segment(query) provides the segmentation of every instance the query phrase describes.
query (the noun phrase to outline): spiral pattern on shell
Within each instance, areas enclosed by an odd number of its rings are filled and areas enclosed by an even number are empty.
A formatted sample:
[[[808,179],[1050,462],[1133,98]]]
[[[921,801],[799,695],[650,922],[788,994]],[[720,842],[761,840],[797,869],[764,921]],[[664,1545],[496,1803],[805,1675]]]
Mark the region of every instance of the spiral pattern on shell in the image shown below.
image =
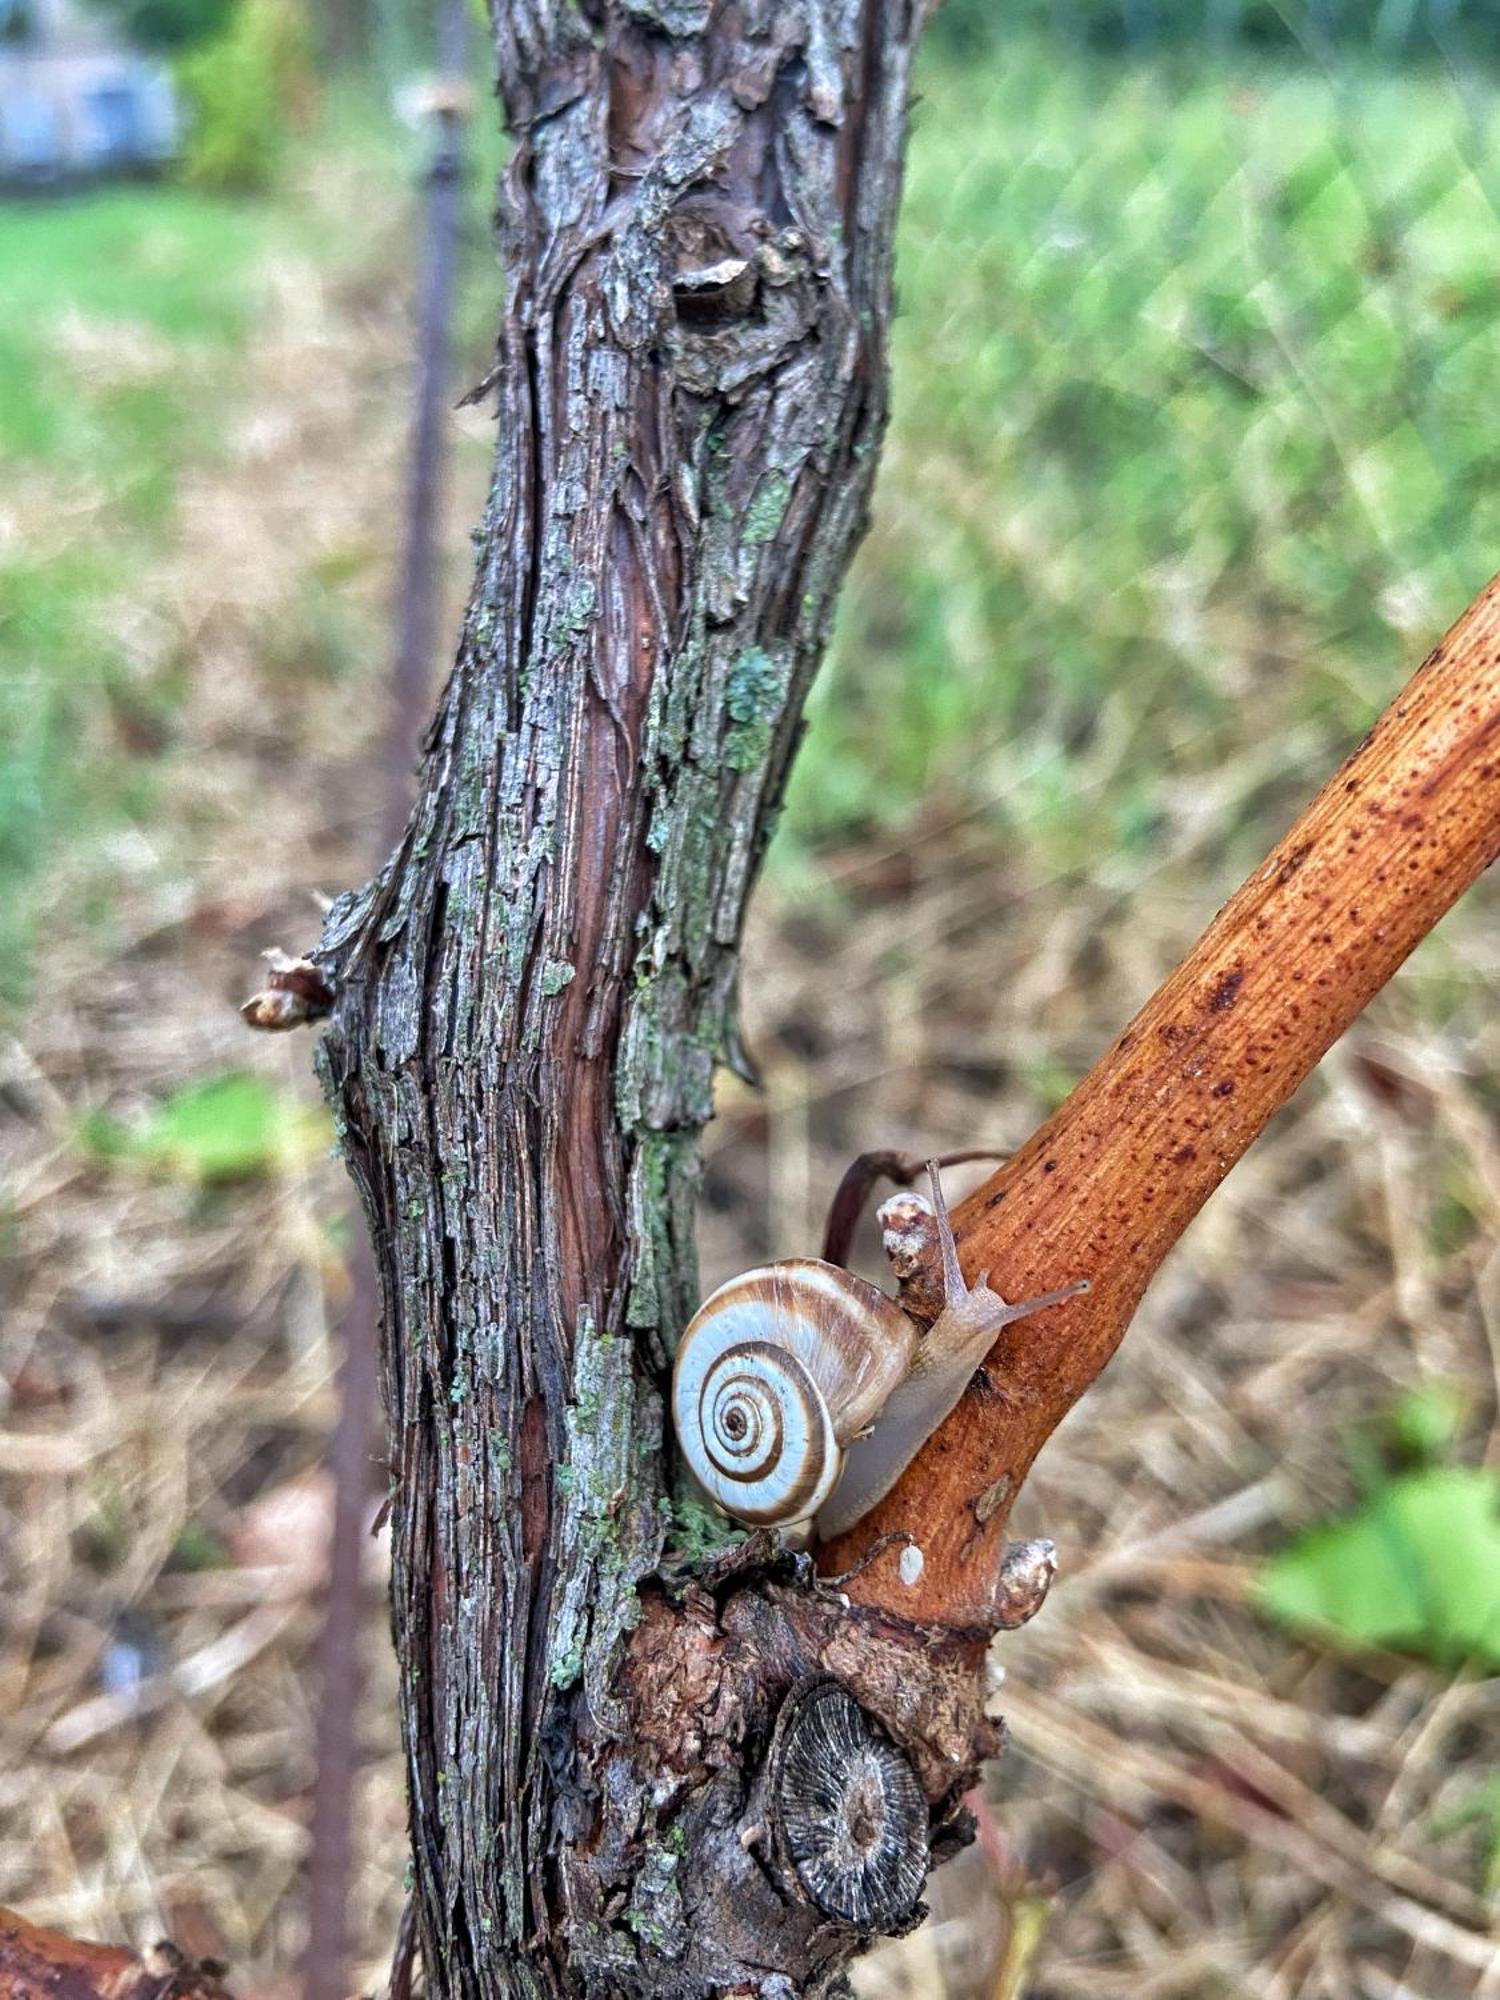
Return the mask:
[[[693,1472],[712,1499],[735,1517],[752,1525],[787,1524],[810,1519],[830,1496],[841,1475],[845,1442],[869,1423],[909,1364],[916,1334],[903,1314],[873,1286],[835,1267],[812,1259],[787,1261],[734,1278],[705,1301],[682,1338],[673,1377],[673,1416],[678,1441]]]
[[[825,1401],[805,1367],[793,1355],[763,1340],[736,1344],[717,1356],[698,1381],[693,1423],[703,1460],[693,1468],[715,1499],[738,1518],[756,1524],[801,1519],[813,1513],[831,1491],[842,1458]]]

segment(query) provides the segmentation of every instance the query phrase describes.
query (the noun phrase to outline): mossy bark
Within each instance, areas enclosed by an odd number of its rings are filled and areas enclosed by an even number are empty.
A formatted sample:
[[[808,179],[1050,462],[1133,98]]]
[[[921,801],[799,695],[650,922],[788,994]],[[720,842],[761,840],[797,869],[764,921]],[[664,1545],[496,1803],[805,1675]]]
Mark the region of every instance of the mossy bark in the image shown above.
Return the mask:
[[[332,910],[317,959],[337,993],[323,1064],[380,1263],[393,1506],[393,1592],[420,1938],[434,1994],[811,1992],[827,1986],[865,1933],[817,1910],[759,1845],[768,1739],[786,1689],[839,1663],[909,1746],[940,1825],[984,1735],[973,1704],[973,1654],[933,1649],[923,1716],[908,1715],[914,1633],[889,1620],[854,1630],[847,1607],[798,1576],[731,1564],[711,1586],[674,1558],[670,1457],[661,1399],[672,1343],[696,1301],[692,1211],[715,1063],[735,1060],[737,953],[746,898],[770,834],[841,579],[865,518],[885,414],[891,246],[918,13],[916,0],[495,0],[500,95],[514,142],[500,200],[506,295],[496,375],[500,441],[458,659],[426,741],[420,801],[385,871]]]

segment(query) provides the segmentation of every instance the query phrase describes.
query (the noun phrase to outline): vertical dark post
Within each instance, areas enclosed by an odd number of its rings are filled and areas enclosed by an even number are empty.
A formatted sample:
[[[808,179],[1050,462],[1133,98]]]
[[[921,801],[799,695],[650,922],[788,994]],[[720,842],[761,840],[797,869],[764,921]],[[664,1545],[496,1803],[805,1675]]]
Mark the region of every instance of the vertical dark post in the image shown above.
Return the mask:
[[[447,459],[451,330],[462,221],[464,136],[468,103],[467,0],[440,0],[437,22],[437,76],[429,103],[434,146],[427,174],[419,299],[417,396],[410,451],[401,582],[387,744],[383,846],[388,848],[398,838],[410,804],[410,775],[431,696],[438,569],[437,546]]]
[[[462,218],[467,46],[466,0],[441,0],[437,26],[438,73],[430,101],[434,145],[426,179],[419,293],[416,389],[397,603],[397,630],[379,794],[382,849],[397,840],[410,805],[410,774],[431,690],[442,497],[446,481],[451,328]],[[325,1619],[318,1650],[320,1687],[309,1877],[309,1934],[304,1963],[304,2000],[345,2000],[349,1990],[348,1906],[353,1854],[352,1815],[358,1760],[363,1545],[377,1441],[379,1291],[370,1244],[361,1235],[350,1257],[351,1291],[340,1326],[343,1350],[338,1413],[329,1453],[335,1496]]]
[[[322,33],[323,45],[331,63],[338,68],[349,69],[360,66],[368,59],[371,44],[369,0],[324,0],[323,6],[316,11],[322,16]]]

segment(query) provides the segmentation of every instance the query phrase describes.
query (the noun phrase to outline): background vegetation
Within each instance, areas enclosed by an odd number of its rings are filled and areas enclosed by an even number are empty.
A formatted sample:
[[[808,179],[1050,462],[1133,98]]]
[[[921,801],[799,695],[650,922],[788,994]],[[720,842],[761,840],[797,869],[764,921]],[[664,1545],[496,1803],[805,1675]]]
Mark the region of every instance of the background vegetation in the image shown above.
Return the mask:
[[[0,205],[0,940],[4,1273],[0,1372],[0,1899],[83,1933],[178,1936],[235,1960],[256,1992],[287,1980],[299,1945],[330,1353],[345,1286],[346,1198],[299,1047],[251,1045],[232,1015],[262,946],[305,942],[326,893],[367,873],[407,390],[416,138],[384,109],[412,24],[393,6],[366,23],[372,69],[334,70],[284,0],[244,0],[178,42],[200,117],[183,184],[103,189]],[[746,972],[747,1027],[766,1089],[726,1084],[705,1171],[704,1280],[810,1244],[809,1218],[860,1145],[1017,1140],[1054,1104],[1500,561],[1500,115],[1488,10],[1427,0],[1296,10],[1040,1],[999,35],[988,7],[949,0],[925,59],[900,247],[894,420],[876,508],[778,837]],[[983,1847],[939,1888],[938,1921],[865,1974],[870,1993],[1497,1994],[1493,1916],[1500,1848],[1495,1386],[1500,1344],[1494,890],[1486,884],[1420,953],[1194,1228],[1104,1384],[1047,1455],[1018,1525],[1059,1540],[1065,1579],[1045,1618],[1003,1650],[1013,1747]],[[360,1931],[373,1978],[400,1908],[402,1813],[375,1563]],[[475,174],[458,388],[484,374],[495,300],[484,174]],[[466,414],[447,551],[450,607],[461,601],[488,440]]]

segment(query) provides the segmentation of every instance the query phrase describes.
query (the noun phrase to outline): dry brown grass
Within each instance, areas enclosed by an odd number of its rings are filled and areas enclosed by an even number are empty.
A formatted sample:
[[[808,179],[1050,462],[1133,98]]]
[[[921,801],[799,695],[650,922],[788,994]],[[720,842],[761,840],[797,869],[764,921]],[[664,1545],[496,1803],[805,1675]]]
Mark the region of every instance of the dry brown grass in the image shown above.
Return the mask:
[[[363,776],[385,646],[380,602],[397,487],[405,330],[398,302],[368,278],[287,265],[269,273],[262,325],[229,408],[224,463],[193,486],[170,564],[143,577],[121,614],[188,647],[194,681],[149,851],[88,862],[117,876],[111,953],[61,916],[44,944],[38,1003],[0,1059],[8,1238],[0,1372],[0,1900],[70,1932],[141,1941],[169,1928],[186,1949],[229,1957],[245,1994],[290,1989],[300,1938],[310,1785],[323,1443],[346,1192],[336,1161],[301,1159],[274,1179],[206,1193],[90,1158],[77,1124],[228,1066],[255,1067],[313,1102],[308,1040],[250,1040],[233,1014],[263,946],[309,938],[315,897],[363,874],[376,810]],[[1256,1996],[1256,2000],[1500,1997],[1500,1944],[1480,1892],[1479,1829],[1461,1820],[1500,1750],[1500,1682],[1450,1678],[1403,1658],[1341,1659],[1272,1631],[1244,1601],[1257,1553],[1354,1492],[1343,1442],[1415,1384],[1459,1383],[1469,1399],[1464,1457],[1500,1459],[1493,1422],[1500,1351],[1500,1161],[1490,1085],[1500,1054],[1492,893],[1426,948],[1238,1170],[1171,1261],[1116,1362],[1040,1462],[1015,1524],[1058,1541],[1062,1577],[1042,1618],[999,1648],[1012,1749],[994,1771],[984,1843],[935,1881],[933,1922],[860,1970],[864,1996]],[[1150,855],[1099,857],[1083,878],[1049,882],[995,846],[981,814],[953,811],[830,856],[816,881],[763,900],[747,950],[748,1035],[767,1072],[760,1097],[729,1083],[707,1147],[704,1285],[762,1255],[808,1250],[822,1203],[855,1150],[1019,1140],[1165,971],[1227,886],[1214,814],[1261,783],[1267,748],[1248,715],[1241,757],[1185,789]],[[363,1985],[379,1983],[402,1898],[404,1814],[376,1544],[372,1545],[356,1925]],[[351,601],[368,654],[342,681],[301,673],[295,634],[309,574],[355,550],[366,558]],[[480,457],[472,448],[452,520],[452,575],[460,590]],[[1477,1224],[1450,1249],[1439,1211],[1457,1197]],[[183,1534],[212,1537],[224,1560],[193,1569]]]

